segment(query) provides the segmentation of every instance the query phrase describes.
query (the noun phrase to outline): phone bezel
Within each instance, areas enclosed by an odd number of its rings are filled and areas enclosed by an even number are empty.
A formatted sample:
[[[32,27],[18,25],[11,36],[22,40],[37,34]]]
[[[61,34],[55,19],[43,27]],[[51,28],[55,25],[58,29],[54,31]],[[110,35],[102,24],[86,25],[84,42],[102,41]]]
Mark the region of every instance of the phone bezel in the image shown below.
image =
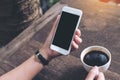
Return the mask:
[[[73,39],[75,32],[75,31],[78,27],[81,19],[82,13],[82,11],[78,9],[73,8],[71,7],[65,6],[62,8],[61,15],[63,11],[71,14],[78,15],[79,17],[76,27],[74,31],[73,37],[72,37],[71,41],[72,43]],[[70,52],[71,48],[71,42],[70,45],[68,50],[67,50],[58,46],[57,46],[53,44],[52,45],[53,39],[50,46],[51,49],[60,53],[64,55],[68,55]],[[55,37],[55,33],[56,33],[55,31],[54,35]],[[58,21],[58,23],[59,23],[59,22]],[[57,31],[57,28],[56,29]],[[53,38],[54,40],[54,37]]]

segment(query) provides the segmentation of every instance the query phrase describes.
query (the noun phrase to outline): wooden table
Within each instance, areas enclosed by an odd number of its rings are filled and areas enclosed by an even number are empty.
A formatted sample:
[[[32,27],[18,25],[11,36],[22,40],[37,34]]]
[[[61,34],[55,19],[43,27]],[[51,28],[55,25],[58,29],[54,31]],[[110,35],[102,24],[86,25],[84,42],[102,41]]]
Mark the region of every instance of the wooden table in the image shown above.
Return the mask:
[[[34,79],[35,80],[84,80],[87,73],[82,66],[81,62],[80,61],[79,56],[82,50],[87,47],[93,45],[98,45],[103,46],[109,49],[112,55],[112,61],[111,65],[109,69],[105,74],[106,78],[106,80],[120,80],[120,62],[119,55],[120,49],[120,33],[119,35],[120,27],[120,7],[118,6],[108,4],[100,2],[96,0],[61,0],[49,10],[39,19],[36,21],[31,25],[17,37],[7,45],[0,50],[0,73],[1,75],[14,68],[19,65],[31,56],[37,48],[40,48],[43,44],[46,38],[49,33],[57,15],[59,14],[63,6],[67,4],[68,5],[83,10],[83,15],[81,23],[79,27],[81,29],[82,35],[83,43],[81,44],[79,49],[73,52],[68,56],[62,56],[51,61],[49,65],[44,68]]]

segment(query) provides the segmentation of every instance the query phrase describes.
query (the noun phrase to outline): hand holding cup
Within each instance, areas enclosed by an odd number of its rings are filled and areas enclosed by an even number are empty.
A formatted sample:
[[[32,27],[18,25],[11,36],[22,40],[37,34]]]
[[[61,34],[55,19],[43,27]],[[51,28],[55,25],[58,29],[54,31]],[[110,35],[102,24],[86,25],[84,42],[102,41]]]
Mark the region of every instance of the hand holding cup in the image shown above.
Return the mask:
[[[109,50],[104,47],[100,46],[91,46],[89,47],[84,49],[81,54],[80,57],[82,63],[84,67],[87,71],[90,71],[94,66],[98,66],[100,72],[104,72],[107,71],[108,67],[109,68],[111,61],[111,54]]]

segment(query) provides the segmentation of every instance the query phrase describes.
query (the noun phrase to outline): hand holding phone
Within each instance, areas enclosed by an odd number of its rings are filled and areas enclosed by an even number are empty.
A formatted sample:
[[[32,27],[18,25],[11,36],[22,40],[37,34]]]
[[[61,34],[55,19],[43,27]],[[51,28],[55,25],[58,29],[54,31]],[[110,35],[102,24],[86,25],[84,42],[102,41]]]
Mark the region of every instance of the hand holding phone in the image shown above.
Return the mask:
[[[82,11],[77,9],[66,6],[64,7],[63,8],[61,14],[61,16],[59,22],[57,26],[56,31],[53,38],[52,42],[50,46],[51,49],[60,53],[64,55],[66,55],[70,53],[71,47],[71,43],[73,39],[75,31],[78,27],[81,19],[82,13]]]

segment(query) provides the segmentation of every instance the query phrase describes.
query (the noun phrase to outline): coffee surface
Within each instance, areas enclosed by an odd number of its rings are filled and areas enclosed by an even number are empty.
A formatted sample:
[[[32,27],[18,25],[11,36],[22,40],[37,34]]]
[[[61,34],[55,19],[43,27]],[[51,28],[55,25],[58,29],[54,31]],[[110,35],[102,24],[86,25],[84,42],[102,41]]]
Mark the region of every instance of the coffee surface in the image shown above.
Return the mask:
[[[108,56],[103,52],[101,51],[91,51],[87,53],[84,58],[83,61],[87,64],[91,66],[101,66],[107,63],[109,60]]]

